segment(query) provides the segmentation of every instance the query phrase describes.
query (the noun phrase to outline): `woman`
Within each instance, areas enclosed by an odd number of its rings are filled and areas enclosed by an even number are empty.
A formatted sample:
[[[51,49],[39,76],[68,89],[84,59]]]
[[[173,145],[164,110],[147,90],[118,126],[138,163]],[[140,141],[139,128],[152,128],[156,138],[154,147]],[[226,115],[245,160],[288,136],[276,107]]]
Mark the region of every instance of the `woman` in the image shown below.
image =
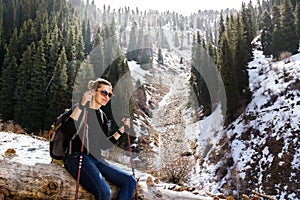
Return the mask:
[[[109,186],[105,180],[106,180],[120,188],[117,197],[118,200],[131,200],[133,195],[136,184],[135,178],[131,175],[113,166],[105,161],[101,156],[101,150],[106,149],[113,145],[112,143],[116,142],[125,131],[125,126],[130,127],[130,120],[126,119],[123,119],[123,125],[113,134],[109,138],[109,128],[107,124],[107,119],[103,111],[99,110],[101,106],[105,106],[112,97],[112,87],[111,83],[104,79],[100,78],[94,81],[90,81],[88,87],[88,91],[84,93],[81,100],[67,121],[60,129],[70,138],[72,138],[75,132],[79,131],[79,136],[72,140],[69,150],[69,153],[64,160],[64,166],[76,180],[77,178],[80,154],[82,143],[81,139],[83,131],[86,133],[85,146],[83,151],[82,164],[80,175],[80,184],[91,193],[94,195],[96,200],[110,200],[111,191]]]

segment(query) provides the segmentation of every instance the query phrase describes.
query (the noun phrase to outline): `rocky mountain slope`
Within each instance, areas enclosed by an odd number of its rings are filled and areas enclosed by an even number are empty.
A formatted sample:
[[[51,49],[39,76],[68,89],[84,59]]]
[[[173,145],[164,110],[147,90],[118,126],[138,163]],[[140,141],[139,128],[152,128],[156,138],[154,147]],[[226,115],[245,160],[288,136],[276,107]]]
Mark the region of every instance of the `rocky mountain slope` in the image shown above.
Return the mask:
[[[299,140],[300,126],[300,54],[295,55],[284,60],[272,63],[271,58],[265,58],[260,50],[254,50],[254,60],[249,63],[250,87],[253,93],[252,100],[242,115],[226,128],[224,134],[218,142],[213,146],[208,154],[199,161],[200,167],[198,178],[210,176],[209,180],[201,180],[199,186],[207,189],[220,191],[226,194],[235,193],[237,196],[242,193],[248,193],[254,190],[271,195],[277,199],[300,199],[300,190],[299,186],[300,174],[300,144]],[[207,186],[207,181],[210,182]]]

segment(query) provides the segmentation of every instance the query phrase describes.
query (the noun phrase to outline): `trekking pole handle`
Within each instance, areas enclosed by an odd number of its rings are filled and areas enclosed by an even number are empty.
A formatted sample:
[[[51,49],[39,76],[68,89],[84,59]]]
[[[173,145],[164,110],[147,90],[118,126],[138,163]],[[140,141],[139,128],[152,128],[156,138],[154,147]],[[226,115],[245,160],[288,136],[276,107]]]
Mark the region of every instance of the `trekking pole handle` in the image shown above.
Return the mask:
[[[126,132],[130,129],[131,124],[130,123],[130,116],[128,115],[124,115],[123,119],[122,117],[122,122],[121,126],[124,126],[125,133]],[[128,120],[129,118],[129,122]]]
[[[91,102],[92,102],[93,97],[94,93],[92,90],[87,90],[89,91],[84,92],[81,97],[79,101],[79,105],[82,107],[86,107],[86,105],[87,105]]]

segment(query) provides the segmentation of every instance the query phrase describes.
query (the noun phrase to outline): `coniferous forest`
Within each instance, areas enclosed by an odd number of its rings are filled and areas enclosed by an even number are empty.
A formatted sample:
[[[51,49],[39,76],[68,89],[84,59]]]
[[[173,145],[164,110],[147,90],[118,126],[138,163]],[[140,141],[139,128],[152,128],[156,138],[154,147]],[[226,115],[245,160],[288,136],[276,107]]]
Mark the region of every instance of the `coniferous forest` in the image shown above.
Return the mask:
[[[252,60],[252,41],[260,32],[264,55],[271,56],[278,60],[284,57],[298,52],[300,27],[300,2],[295,0],[258,0],[255,6],[251,2],[247,4],[243,3],[240,10],[206,11],[199,11],[186,17],[172,11],[161,13],[154,11],[144,12],[127,7],[116,10],[104,5],[103,8],[97,8],[94,1],[70,0],[0,0],[0,112],[2,121],[12,121],[20,125],[28,132],[36,133],[48,129],[58,114],[77,100],[72,96],[77,74],[83,68],[86,73],[79,79],[84,82],[97,77],[103,77],[109,79],[114,85],[129,69],[127,61],[134,60],[143,65],[145,69],[151,67],[153,51],[153,45],[159,48],[169,49],[170,45],[165,38],[162,27],[170,23],[174,31],[174,44],[176,48],[182,48],[182,35],[189,30],[194,30],[193,34],[188,34],[188,42],[192,55],[191,63],[192,74],[190,82],[207,115],[212,111],[212,105],[204,78],[195,70],[196,66],[206,67],[201,65],[203,55],[209,55],[212,59],[218,70],[224,83],[227,99],[226,124],[235,119],[251,99],[247,70],[247,63]],[[154,36],[150,34],[150,29],[155,31]],[[78,95],[84,89],[78,89]],[[162,55],[158,61],[163,62]],[[136,105],[131,105],[133,110]]]

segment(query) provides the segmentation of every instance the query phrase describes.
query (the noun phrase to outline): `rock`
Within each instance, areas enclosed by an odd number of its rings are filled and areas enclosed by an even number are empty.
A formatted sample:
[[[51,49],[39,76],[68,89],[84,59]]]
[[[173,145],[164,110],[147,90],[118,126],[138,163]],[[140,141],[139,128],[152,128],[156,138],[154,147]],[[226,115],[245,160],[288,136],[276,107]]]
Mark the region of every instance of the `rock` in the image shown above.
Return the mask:
[[[242,200],[249,200],[250,199],[248,195],[244,194],[242,194]]]
[[[146,182],[147,185],[149,186],[153,186],[153,181],[151,176],[148,176]]]
[[[67,170],[60,165],[56,163],[46,164],[36,164],[32,166],[28,165],[21,164],[16,162],[10,162],[5,159],[0,161],[0,199],[29,199],[33,200],[42,199],[74,199],[75,195],[76,184],[76,180],[71,176]],[[94,199],[94,196],[80,186],[79,189],[78,198],[87,200]],[[112,193],[114,197],[118,189],[117,187],[111,185]]]
[[[10,148],[6,150],[5,154],[16,154],[16,151],[12,148]]]

